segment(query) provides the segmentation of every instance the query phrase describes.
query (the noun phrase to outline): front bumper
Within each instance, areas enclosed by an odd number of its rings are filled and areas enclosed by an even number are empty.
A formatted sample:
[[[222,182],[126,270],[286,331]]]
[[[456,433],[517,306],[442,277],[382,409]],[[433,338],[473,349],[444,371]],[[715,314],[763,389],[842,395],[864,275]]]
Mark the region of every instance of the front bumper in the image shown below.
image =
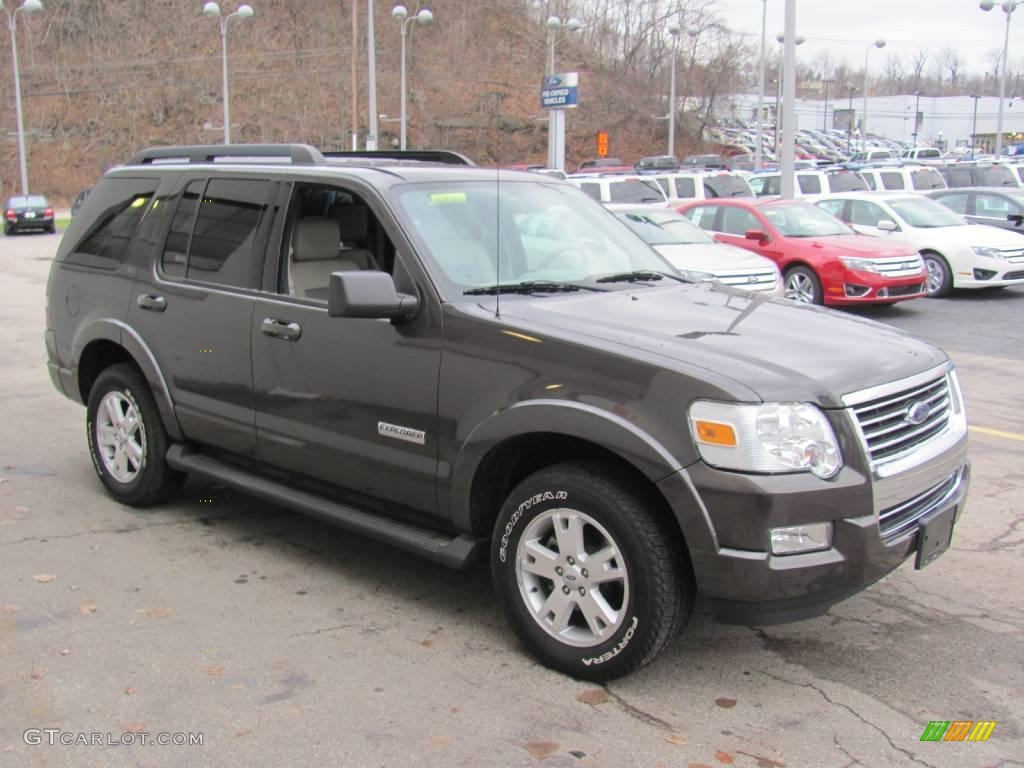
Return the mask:
[[[753,475],[719,471],[699,462],[683,470],[692,496],[690,509],[700,510],[710,532],[696,536],[684,524],[692,566],[700,592],[711,598],[716,617],[724,622],[759,625],[782,623],[822,615],[834,604],[862,590],[900,566],[917,548],[919,520],[928,520],[952,508],[957,519],[962,514],[969,485],[965,435],[949,443],[940,454],[930,456],[928,461],[896,476],[881,479],[865,468],[847,466],[834,478],[826,483],[806,474]],[[834,526],[829,550],[781,556],[770,553],[767,536],[769,528],[828,521]],[[878,521],[880,512],[897,508],[918,497],[924,501],[913,511],[915,522],[896,534],[884,537]],[[665,493],[674,508],[682,495]],[[928,496],[928,490],[942,486],[944,492]],[[663,481],[662,488],[667,491],[673,484]]]
[[[888,303],[923,297],[926,292],[926,277],[923,273],[915,276],[900,278],[888,278],[877,274],[850,270],[843,270],[841,280],[825,286],[825,304],[833,306],[850,306],[862,304]]]

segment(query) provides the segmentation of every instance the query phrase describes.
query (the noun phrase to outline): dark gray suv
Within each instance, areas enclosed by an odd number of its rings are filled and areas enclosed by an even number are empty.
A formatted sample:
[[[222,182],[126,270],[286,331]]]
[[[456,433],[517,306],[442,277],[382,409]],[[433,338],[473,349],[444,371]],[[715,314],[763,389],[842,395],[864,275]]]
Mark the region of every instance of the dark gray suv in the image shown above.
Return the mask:
[[[103,176],[62,240],[48,283],[46,347],[54,386],[87,406],[87,442],[98,476],[114,499],[143,506],[167,500],[188,473],[202,476],[458,568],[488,556],[498,597],[523,644],[546,664],[584,679],[609,680],[652,660],[687,621],[698,589],[725,621],[765,624],[819,615],[913,557],[920,568],[946,549],[967,493],[966,420],[957,377],[943,351],[894,329],[829,311],[706,284],[689,284],[627,227],[571,185],[530,174],[474,168],[450,153],[326,156],[304,145],[163,148],[144,152]]]

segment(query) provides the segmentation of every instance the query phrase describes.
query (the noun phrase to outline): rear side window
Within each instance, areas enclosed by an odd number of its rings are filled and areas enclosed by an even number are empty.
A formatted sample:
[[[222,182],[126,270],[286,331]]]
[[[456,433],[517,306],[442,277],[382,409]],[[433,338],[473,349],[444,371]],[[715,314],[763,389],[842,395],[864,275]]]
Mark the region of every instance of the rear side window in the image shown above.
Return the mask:
[[[877,190],[877,181],[875,175],[871,173],[863,173],[863,179],[867,189],[872,190]]]
[[[816,175],[798,175],[797,179],[801,193],[806,194],[820,194],[822,190],[820,180]]]
[[[712,177],[704,177],[704,185],[706,194],[708,198],[749,197],[753,195],[749,184],[741,177],[729,175],[717,175]]]
[[[88,230],[66,257],[65,262],[102,269],[115,269],[124,262],[128,246],[146,212],[159,183],[155,178],[115,178],[105,179],[92,193],[88,210],[79,215],[90,224]]]
[[[609,183],[609,202],[616,203],[641,203],[664,202],[664,197],[657,185],[646,181],[628,179],[618,182]]]
[[[849,172],[831,172],[826,174],[826,179],[831,192],[839,192],[862,191],[868,189],[868,185],[857,174]]]
[[[580,189],[590,197],[599,202],[601,201],[601,191],[600,184],[596,183],[584,183],[580,185]]]
[[[685,198],[687,199],[696,197],[696,189],[695,180],[691,177],[678,177],[674,180],[675,184],[675,196],[679,198]]]
[[[901,190],[905,189],[905,183],[902,174],[898,172],[881,172],[880,175],[883,188],[887,190]]]
[[[189,253],[187,278],[225,285],[244,287],[251,283],[253,247],[257,230],[265,208],[268,195],[268,183],[263,181],[212,179],[200,203]]]
[[[949,187],[959,187],[972,186],[973,184],[971,176],[971,172],[969,168],[948,168],[943,172]]]
[[[1013,187],[1018,186],[1017,182],[1011,170],[1004,166],[996,166],[988,168],[978,168],[978,186],[1009,186]]]
[[[916,170],[911,172],[911,182],[914,190],[921,190],[942,189],[946,187],[945,182],[940,174],[936,170],[929,168]]]

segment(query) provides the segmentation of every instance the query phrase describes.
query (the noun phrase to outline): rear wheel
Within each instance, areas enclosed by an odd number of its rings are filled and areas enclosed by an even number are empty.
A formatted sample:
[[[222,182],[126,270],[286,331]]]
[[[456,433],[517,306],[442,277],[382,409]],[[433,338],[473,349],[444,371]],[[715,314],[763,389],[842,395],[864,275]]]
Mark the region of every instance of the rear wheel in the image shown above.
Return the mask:
[[[180,486],[185,476],[166,465],[165,456],[170,443],[154,399],[146,381],[134,364],[119,364],[104,370],[97,378],[91,390],[87,408],[87,438],[94,467],[107,490],[118,501],[133,506],[147,506],[167,500]]]
[[[952,292],[952,275],[948,263],[940,254],[932,252],[922,253],[926,275],[926,292],[929,297],[946,297]]]
[[[823,304],[823,294],[820,282],[816,274],[810,268],[803,266],[795,266],[786,272],[784,297],[802,303],[819,305]]]
[[[4,232],[5,236],[12,236],[14,232],[13,228],[10,226],[5,224],[4,228]]]
[[[648,495],[633,490],[631,481],[607,465],[570,463],[547,468],[527,478],[509,495],[497,519],[492,540],[492,577],[510,624],[527,649],[545,665],[578,678],[599,681],[621,676],[654,660],[687,619],[693,603],[693,580],[681,541],[670,535],[652,513],[652,502]]]

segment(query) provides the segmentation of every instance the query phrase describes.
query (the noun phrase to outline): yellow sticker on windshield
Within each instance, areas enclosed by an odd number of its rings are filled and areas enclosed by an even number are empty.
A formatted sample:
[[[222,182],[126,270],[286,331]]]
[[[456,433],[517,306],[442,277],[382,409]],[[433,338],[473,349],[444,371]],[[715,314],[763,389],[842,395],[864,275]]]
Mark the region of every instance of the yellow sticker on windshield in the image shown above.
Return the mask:
[[[432,193],[430,197],[430,205],[465,204],[467,200],[465,192],[445,192],[443,193]]]

